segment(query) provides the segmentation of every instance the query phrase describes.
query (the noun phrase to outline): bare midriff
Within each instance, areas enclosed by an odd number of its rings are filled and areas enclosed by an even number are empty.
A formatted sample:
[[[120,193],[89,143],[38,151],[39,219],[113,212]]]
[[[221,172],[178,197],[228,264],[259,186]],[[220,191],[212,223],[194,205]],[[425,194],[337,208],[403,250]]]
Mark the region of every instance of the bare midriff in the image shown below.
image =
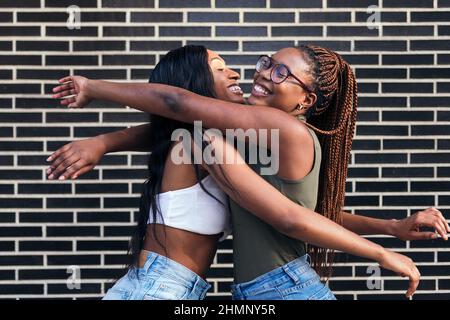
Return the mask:
[[[215,235],[203,235],[159,224],[148,224],[143,248],[147,251],[155,252],[179,263],[191,270],[204,279],[208,271],[216,253],[218,240],[221,234]],[[144,262],[145,255],[141,255],[140,265],[142,266]],[[155,237],[155,229],[156,230],[157,240]],[[160,243],[164,245],[162,247]]]

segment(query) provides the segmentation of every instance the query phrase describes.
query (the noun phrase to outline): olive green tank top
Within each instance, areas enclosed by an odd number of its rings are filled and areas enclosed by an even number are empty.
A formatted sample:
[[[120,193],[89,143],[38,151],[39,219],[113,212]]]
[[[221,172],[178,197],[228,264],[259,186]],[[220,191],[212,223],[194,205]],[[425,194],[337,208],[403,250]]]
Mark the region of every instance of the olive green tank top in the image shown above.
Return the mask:
[[[306,254],[306,244],[302,241],[292,238],[281,233],[273,227],[249,212],[230,199],[233,230],[234,280],[235,283],[241,283],[250,281],[261,275],[281,266],[297,258]],[[293,201],[304,207],[314,210],[316,206],[317,200],[319,175],[321,159],[321,148],[317,137],[314,131],[308,128],[314,140],[314,162],[312,170],[304,178],[297,180],[289,180],[280,178],[275,175],[261,175],[264,179],[272,185],[284,195]],[[249,164],[254,171],[260,174],[260,169],[262,166],[259,161],[255,164]],[[298,117],[300,121],[304,121],[304,117]],[[249,145],[249,154],[252,147]]]

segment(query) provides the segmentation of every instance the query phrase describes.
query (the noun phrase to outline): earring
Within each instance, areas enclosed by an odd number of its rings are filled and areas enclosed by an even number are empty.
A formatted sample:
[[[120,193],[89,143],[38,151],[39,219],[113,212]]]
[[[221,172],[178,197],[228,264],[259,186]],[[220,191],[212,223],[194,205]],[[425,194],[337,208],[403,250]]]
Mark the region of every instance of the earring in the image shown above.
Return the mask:
[[[296,110],[301,110],[305,108],[304,106],[300,104],[301,105],[297,105]]]

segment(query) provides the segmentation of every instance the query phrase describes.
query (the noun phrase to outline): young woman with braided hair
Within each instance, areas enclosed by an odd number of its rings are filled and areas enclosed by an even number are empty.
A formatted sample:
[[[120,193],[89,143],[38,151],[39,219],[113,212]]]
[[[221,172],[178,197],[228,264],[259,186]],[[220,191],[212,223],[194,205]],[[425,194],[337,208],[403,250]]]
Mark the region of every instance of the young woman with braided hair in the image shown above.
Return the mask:
[[[205,167],[231,199],[234,242],[235,284],[232,288],[235,299],[334,299],[333,295],[310,266],[305,243],[309,244],[313,265],[321,275],[329,275],[330,256],[325,255],[328,249],[339,250],[376,261],[382,266],[410,279],[409,296],[416,290],[420,274],[411,259],[383,248],[357,235],[387,232],[387,226],[394,228],[394,222],[353,216],[341,212],[344,199],[345,182],[355,124],[357,104],[356,82],[350,67],[339,55],[329,50],[313,46],[283,49],[272,56],[262,56],[257,63],[252,93],[248,100],[250,107],[200,96],[179,88],[155,84],[124,84],[92,80],[76,76],[67,77],[60,80],[63,84],[54,89],[54,98],[63,98],[61,104],[74,108],[84,107],[93,99],[110,100],[147,112],[189,123],[200,119],[207,128],[230,129],[279,129],[279,169],[277,174],[260,176],[255,173],[262,167],[260,163],[250,165],[253,171],[245,164],[220,164],[220,170],[214,165]],[[223,153],[237,153],[232,146],[218,138],[210,142],[215,148],[217,157],[223,157]],[[448,226],[440,219],[433,225],[444,236]],[[272,141],[258,141],[275,153],[277,141]],[[403,223],[403,233],[408,233],[410,227]],[[320,133],[318,138],[308,126]]]

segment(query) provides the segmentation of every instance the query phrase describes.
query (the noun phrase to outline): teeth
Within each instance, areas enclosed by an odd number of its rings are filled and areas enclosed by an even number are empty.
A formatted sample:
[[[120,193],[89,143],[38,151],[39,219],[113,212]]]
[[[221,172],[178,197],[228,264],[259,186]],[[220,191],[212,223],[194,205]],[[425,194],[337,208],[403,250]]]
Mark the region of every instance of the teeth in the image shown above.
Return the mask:
[[[230,87],[229,86],[229,90],[235,93],[241,93],[242,91],[242,90],[238,85],[234,85]]]
[[[268,90],[265,89],[265,88],[258,84],[255,84],[254,87],[253,87],[256,92],[261,93],[266,95],[269,94]]]

